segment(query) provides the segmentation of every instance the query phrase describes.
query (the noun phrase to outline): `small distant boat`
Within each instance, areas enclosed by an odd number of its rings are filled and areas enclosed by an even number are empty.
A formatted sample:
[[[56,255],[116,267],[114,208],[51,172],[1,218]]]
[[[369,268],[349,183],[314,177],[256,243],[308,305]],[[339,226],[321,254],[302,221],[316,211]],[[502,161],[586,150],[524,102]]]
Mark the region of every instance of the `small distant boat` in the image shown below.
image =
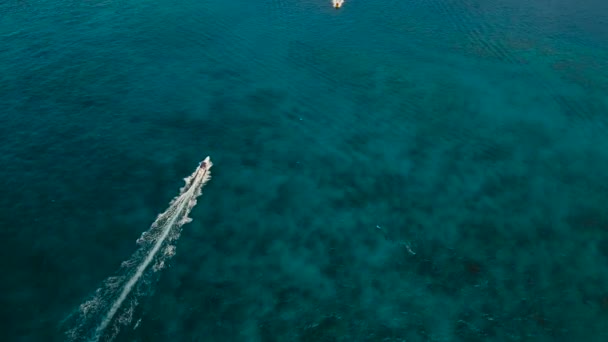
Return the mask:
[[[333,7],[337,9],[341,8],[344,2],[344,0],[332,0],[333,4]]]

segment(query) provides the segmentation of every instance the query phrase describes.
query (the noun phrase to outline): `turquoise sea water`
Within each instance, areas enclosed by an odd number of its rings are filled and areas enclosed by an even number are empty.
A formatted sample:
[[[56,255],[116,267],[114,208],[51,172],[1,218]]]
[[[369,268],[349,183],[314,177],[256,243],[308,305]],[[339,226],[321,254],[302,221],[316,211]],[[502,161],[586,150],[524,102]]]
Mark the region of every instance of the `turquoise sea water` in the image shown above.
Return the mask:
[[[2,278],[0,288],[0,341],[64,341],[68,318],[137,248],[135,241],[167,206],[201,159],[209,154],[214,162],[212,177],[176,244],[176,254],[140,297],[131,322],[121,329],[115,341],[608,341],[608,1],[599,0],[486,0],[347,0],[341,10],[333,9],[329,0],[194,1],[88,0],[9,0],[0,2],[0,228]]]

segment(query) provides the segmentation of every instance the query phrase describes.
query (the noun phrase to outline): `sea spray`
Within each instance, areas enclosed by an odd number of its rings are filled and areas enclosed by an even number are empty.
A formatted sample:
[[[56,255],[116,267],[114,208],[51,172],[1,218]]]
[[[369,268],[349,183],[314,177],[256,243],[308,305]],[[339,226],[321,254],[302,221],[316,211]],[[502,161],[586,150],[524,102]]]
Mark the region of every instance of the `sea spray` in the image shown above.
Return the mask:
[[[202,194],[201,189],[210,178],[210,169],[213,164],[208,156],[189,177],[185,178],[185,185],[180,189],[180,193],[170,203],[166,211],[160,214],[148,230],[143,233],[137,241],[139,247],[132,257],[122,263],[119,275],[107,278],[91,299],[80,305],[77,311],[69,317],[66,323],[68,325],[67,336],[70,341],[112,341],[119,332],[121,327],[130,324],[140,296],[150,292],[152,283],[151,276],[163,268],[166,261],[174,255],[176,247],[172,244],[179,236],[182,225],[191,221],[188,215],[197,202],[196,198]]]

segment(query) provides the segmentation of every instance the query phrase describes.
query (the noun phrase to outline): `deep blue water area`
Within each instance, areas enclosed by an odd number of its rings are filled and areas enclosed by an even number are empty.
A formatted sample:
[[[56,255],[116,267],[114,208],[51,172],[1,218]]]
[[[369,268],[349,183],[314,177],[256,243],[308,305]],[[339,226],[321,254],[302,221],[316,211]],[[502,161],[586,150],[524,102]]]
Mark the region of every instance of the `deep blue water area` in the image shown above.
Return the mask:
[[[64,341],[67,318],[138,248],[135,242],[166,207],[200,160],[209,155],[214,163],[210,180],[176,243],[176,254],[139,298],[131,321],[115,336],[118,341],[608,341],[608,0],[348,0],[336,11],[329,0],[182,0],[5,0],[0,3],[0,237],[2,277],[0,284],[0,341]]]

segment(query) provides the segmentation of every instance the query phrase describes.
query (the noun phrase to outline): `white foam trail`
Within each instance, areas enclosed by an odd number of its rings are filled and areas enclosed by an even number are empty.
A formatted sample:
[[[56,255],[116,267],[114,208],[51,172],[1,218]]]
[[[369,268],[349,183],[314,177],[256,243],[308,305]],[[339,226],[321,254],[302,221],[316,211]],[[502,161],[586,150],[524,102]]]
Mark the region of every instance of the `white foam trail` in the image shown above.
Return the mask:
[[[180,190],[180,194],[171,201],[168,209],[159,215],[148,231],[144,232],[138,240],[140,247],[130,259],[122,263],[125,275],[111,277],[105,280],[103,288],[98,289],[95,297],[81,305],[75,327],[67,332],[68,337],[73,341],[87,340],[98,341],[106,334],[106,330],[113,320],[132,290],[136,288],[151,263],[156,259],[156,263],[152,269],[154,273],[163,268],[166,259],[170,258],[175,252],[174,245],[167,245],[159,256],[158,253],[167,241],[175,240],[179,237],[180,227],[192,220],[187,216],[196,203],[196,199],[201,193],[201,189],[210,178],[210,169],[212,164],[208,156],[199,166],[192,175],[184,179],[186,183]],[[130,323],[134,308],[138,304],[135,297],[129,308],[118,318],[113,330],[107,340],[112,340],[119,331],[121,325]],[[91,337],[90,333],[95,323],[97,324]]]

